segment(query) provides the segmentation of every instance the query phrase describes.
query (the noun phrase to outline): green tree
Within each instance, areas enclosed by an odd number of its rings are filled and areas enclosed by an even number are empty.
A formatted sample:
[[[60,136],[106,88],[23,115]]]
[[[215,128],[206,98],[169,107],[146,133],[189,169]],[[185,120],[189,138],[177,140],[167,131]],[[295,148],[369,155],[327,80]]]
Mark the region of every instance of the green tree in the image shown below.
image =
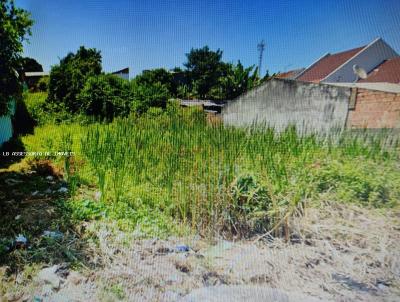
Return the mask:
[[[21,94],[21,84],[17,71],[21,69],[21,54],[23,50],[23,42],[27,36],[31,34],[30,29],[33,23],[29,13],[25,10],[16,7],[13,0],[0,0],[0,115],[6,114],[8,111],[8,105],[11,97],[19,97]]]
[[[240,61],[236,64],[227,63],[226,74],[219,78],[218,85],[213,87],[210,93],[213,99],[222,100],[231,100],[237,97],[252,88],[259,84],[260,80],[258,76],[258,69],[252,66],[245,68]]]
[[[43,68],[41,64],[36,61],[35,59],[29,57],[25,57],[21,59],[21,63],[23,72],[43,72]]]
[[[208,97],[210,91],[214,86],[218,84],[219,78],[224,75],[224,73],[226,70],[226,64],[222,60],[222,56],[223,52],[219,49],[215,51],[210,50],[208,46],[204,46],[206,47],[195,49],[192,48],[190,52],[186,54],[187,61],[184,65],[188,74],[192,87],[198,97],[203,99]]]
[[[142,74],[138,75],[135,79],[136,83],[140,85],[152,85],[158,83],[166,87],[172,95],[176,95],[177,90],[177,86],[174,82],[173,74],[165,69],[163,68],[156,68],[158,69],[147,70],[143,71]]]
[[[49,85],[49,94],[48,101],[56,103],[63,103],[70,112],[77,112],[81,110],[81,105],[77,97],[84,86],[87,79],[92,76],[100,75],[102,70],[101,60],[101,56],[100,52],[93,48],[87,49],[82,45],[76,53],[69,53],[65,58],[61,59],[59,64],[54,66],[51,68]]]
[[[164,85],[158,82],[150,84],[139,84],[134,79],[131,83],[132,98],[131,109],[133,112],[142,113],[146,112],[150,107],[157,107],[166,108],[167,102],[171,95],[167,87]]]
[[[115,116],[125,116],[129,114],[129,109],[131,97],[131,93],[129,81],[120,78],[114,75],[108,74],[104,74],[96,76],[92,76],[87,79],[85,84],[78,96],[78,100],[81,102],[82,110],[85,114],[104,118],[111,119]]]

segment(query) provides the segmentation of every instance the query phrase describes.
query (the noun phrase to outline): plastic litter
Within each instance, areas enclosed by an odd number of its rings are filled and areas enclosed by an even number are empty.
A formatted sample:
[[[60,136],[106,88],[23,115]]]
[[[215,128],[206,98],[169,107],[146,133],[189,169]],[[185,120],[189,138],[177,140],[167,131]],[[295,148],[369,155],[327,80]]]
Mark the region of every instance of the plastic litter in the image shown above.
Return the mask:
[[[22,248],[27,246],[28,242],[27,238],[24,235],[20,234],[15,238],[15,247],[18,248]]]
[[[64,235],[62,232],[58,231],[50,231],[46,230],[45,232],[44,230],[42,237],[46,237],[51,238],[57,240],[61,239],[65,236]]]
[[[60,193],[67,193],[68,192],[68,188],[64,187],[62,187],[57,191]]]
[[[185,245],[178,245],[175,247],[175,251],[178,252],[189,252],[190,250],[189,246]]]

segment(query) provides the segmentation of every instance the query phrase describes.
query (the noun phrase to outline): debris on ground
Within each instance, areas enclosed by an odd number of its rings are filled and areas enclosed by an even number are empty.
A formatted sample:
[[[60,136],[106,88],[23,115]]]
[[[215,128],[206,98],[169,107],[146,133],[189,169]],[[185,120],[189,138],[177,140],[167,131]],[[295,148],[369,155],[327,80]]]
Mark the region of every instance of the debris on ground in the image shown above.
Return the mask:
[[[52,289],[56,290],[60,288],[61,280],[59,276],[55,273],[58,271],[59,267],[58,265],[54,265],[54,266],[42,269],[38,274],[37,276],[38,280],[50,285]]]
[[[175,251],[179,253],[187,252],[191,251],[190,250],[189,246],[185,245],[178,245],[175,247]]]
[[[20,234],[15,238],[15,248],[26,248],[28,243],[28,240],[24,235]]]
[[[22,181],[21,180],[17,180],[12,178],[7,178],[9,179],[4,180],[5,183],[10,186],[22,183]]]
[[[45,237],[50,238],[55,240],[59,240],[63,238],[64,236],[64,234],[62,232],[58,231],[53,231],[45,230],[42,235],[42,237]]]
[[[214,302],[228,302],[232,301],[239,302],[265,302],[269,301],[278,302],[322,302],[322,300],[298,293],[288,293],[279,289],[257,286],[228,286],[224,285],[222,286],[214,286],[201,288],[195,290],[185,297],[177,301],[182,302],[199,302],[203,301]],[[329,300],[323,300],[326,302]]]
[[[60,193],[67,193],[68,192],[68,188],[64,187],[62,187],[57,191]]]

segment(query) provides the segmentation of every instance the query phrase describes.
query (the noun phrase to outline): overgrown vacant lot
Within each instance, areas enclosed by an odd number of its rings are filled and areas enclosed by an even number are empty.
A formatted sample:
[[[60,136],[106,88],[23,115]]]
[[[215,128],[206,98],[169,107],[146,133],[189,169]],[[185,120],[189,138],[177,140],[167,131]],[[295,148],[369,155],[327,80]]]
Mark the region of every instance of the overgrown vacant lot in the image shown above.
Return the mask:
[[[311,284],[319,279],[318,286],[306,293],[326,299],[350,297],[368,300],[394,296],[399,292],[398,233],[398,206],[400,191],[399,151],[396,136],[388,131],[370,134],[365,132],[337,132],[326,135],[299,135],[291,128],[279,134],[270,129],[253,127],[246,129],[229,128],[219,124],[209,124],[200,110],[183,111],[172,105],[165,111],[151,110],[143,116],[117,119],[110,123],[47,125],[36,128],[34,134],[21,139],[26,152],[44,152],[36,156],[28,156],[21,162],[2,172],[2,210],[6,219],[1,221],[2,265],[9,264],[3,275],[4,284],[14,284],[14,292],[25,291],[30,295],[38,291],[33,282],[37,270],[43,265],[63,263],[85,275],[85,286],[79,287],[95,300],[142,298],[148,296],[150,301],[176,299],[197,287],[219,284],[258,284],[290,290]],[[6,244],[18,234],[24,234],[30,241],[30,249],[9,249]],[[252,272],[245,267],[228,270],[226,262],[239,261],[239,255],[245,261],[258,263]],[[174,253],[175,245],[183,242],[189,245],[190,251],[183,255]],[[62,232],[63,237],[49,240],[41,235],[45,230]],[[217,239],[225,254],[216,257],[210,246]],[[297,281],[286,286],[283,271],[292,272]],[[232,246],[225,241],[219,242],[223,239],[240,241]],[[175,270],[178,277],[164,283]],[[127,270],[121,276],[116,273],[121,266]],[[6,286],[0,288],[4,295],[10,289]],[[33,289],[20,289],[27,284],[33,285]],[[277,252],[278,262],[271,253],[274,248]],[[159,276],[148,272],[159,268]],[[273,262],[268,270],[264,265]],[[143,292],[146,285],[151,292]],[[283,264],[290,259],[293,264]],[[56,290],[46,296],[56,295]]]

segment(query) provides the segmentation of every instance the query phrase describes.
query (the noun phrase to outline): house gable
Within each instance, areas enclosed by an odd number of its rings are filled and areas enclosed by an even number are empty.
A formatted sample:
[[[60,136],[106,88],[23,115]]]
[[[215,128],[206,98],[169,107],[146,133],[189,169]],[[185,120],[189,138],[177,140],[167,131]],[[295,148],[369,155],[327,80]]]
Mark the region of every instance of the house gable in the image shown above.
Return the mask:
[[[394,58],[399,55],[382,39],[378,38],[365,46],[334,54],[327,54],[309,67],[303,72],[296,77],[296,80],[310,82],[336,83],[341,82],[356,82],[358,79],[353,70],[353,66],[357,65],[364,69],[365,69],[368,74],[384,61]]]

